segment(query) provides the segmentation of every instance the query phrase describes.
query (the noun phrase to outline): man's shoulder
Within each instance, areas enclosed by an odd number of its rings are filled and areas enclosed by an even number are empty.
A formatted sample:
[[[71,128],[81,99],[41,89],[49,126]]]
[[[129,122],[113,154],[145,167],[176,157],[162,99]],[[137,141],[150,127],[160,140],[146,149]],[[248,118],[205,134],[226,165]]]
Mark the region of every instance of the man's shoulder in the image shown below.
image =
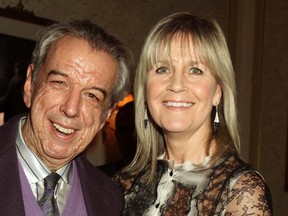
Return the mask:
[[[20,114],[8,120],[4,125],[0,126],[0,153],[15,146],[15,142],[16,134],[18,126],[18,123],[20,120],[24,115],[25,114]]]
[[[109,176],[102,171],[97,167],[91,164],[86,157],[82,154],[76,159],[77,168],[80,175],[80,178],[85,176],[85,181],[92,183],[90,184],[101,185],[101,190],[119,190],[118,186],[115,183],[110,176]]]
[[[25,114],[27,113],[23,113],[19,114],[13,117],[6,122],[2,125],[0,127],[0,134],[7,133],[5,134],[3,135],[9,135],[8,131],[16,131],[18,126],[18,124],[21,118],[27,115]]]
[[[119,215],[122,210],[123,206],[123,195],[119,187],[112,180],[109,176],[104,173],[99,169],[91,164],[85,157],[84,155],[79,155],[76,159],[77,168],[80,179],[82,189],[86,204],[90,210],[93,209],[93,210],[97,209],[103,215]]]

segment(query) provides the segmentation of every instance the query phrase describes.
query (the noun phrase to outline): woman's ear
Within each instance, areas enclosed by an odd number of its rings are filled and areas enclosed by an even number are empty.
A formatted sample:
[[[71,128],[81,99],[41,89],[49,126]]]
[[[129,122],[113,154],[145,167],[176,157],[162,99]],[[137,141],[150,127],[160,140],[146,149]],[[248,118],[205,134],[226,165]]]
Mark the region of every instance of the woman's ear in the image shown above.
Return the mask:
[[[34,68],[34,65],[32,64],[30,64],[27,69],[26,76],[26,80],[24,86],[24,92],[23,97],[24,103],[25,103],[27,108],[30,108],[31,104],[32,95],[33,89],[32,72]]]
[[[220,86],[221,85],[217,85],[215,93],[213,100],[213,106],[215,106],[219,105],[220,102],[222,97],[222,90]]]

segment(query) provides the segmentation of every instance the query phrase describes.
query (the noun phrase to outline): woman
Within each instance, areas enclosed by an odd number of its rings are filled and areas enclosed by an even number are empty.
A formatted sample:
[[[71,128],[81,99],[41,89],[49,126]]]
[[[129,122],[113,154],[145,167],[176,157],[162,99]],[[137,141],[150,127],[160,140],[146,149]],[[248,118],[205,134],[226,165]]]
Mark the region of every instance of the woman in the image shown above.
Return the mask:
[[[219,26],[215,21],[194,16],[188,13],[176,13],[161,20],[153,27],[148,36],[144,45],[135,77],[135,91],[136,127],[138,135],[138,147],[134,161],[114,178],[125,191],[125,203],[124,215],[221,215],[272,215],[272,210],[270,193],[268,188],[260,174],[240,159],[239,154],[240,143],[237,125],[237,117],[235,91],[235,78],[229,53],[223,33]]]

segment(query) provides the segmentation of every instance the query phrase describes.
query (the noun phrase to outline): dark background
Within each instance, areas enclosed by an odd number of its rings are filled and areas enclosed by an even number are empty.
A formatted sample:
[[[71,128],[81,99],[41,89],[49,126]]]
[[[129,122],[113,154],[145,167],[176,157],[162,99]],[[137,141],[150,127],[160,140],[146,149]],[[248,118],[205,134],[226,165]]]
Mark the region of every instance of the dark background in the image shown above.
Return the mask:
[[[35,43],[34,41],[26,39],[10,36],[4,34],[0,34],[0,111],[5,113],[5,122],[10,118],[16,114],[24,111],[27,109],[23,101],[22,95],[23,85],[25,80],[27,67],[30,62],[32,53]]]

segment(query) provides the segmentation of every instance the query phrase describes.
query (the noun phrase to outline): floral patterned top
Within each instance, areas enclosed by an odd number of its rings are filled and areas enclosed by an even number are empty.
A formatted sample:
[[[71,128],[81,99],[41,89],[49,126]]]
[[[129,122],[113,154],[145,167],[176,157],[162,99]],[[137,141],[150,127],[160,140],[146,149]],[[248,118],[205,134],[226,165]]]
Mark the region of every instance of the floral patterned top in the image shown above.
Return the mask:
[[[124,191],[125,197],[125,205],[123,215],[128,216],[138,216],[142,215],[149,216],[192,216],[199,215],[203,216],[218,215],[223,215],[227,216],[234,215],[272,215],[272,204],[271,195],[268,187],[260,174],[243,161],[236,155],[228,155],[213,167],[209,167],[210,157],[206,157],[204,163],[200,165],[196,165],[190,162],[186,162],[182,164],[176,164],[172,161],[160,159],[158,160],[156,176],[156,181],[149,187],[140,180],[144,172],[149,172],[149,168],[140,173],[135,177],[128,176],[127,174],[121,172],[114,176],[114,179]]]

